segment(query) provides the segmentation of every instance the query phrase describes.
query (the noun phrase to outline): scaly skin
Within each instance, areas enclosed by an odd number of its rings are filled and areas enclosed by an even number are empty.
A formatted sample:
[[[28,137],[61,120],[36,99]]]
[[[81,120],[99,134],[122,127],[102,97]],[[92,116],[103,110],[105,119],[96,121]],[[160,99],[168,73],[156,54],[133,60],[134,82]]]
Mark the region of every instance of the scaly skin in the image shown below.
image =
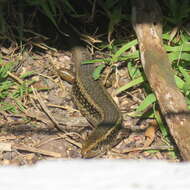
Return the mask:
[[[95,81],[92,77],[92,73],[94,70],[94,64],[81,64],[83,61],[91,59],[91,56],[87,49],[82,46],[77,46],[72,48],[73,60],[75,62],[76,70],[76,77],[75,81],[73,85],[73,97],[74,101],[78,108],[81,112],[95,128],[91,134],[85,141],[82,147],[81,153],[83,157],[87,158],[94,157],[98,155],[107,151],[107,150],[112,148],[115,143],[114,138],[121,127],[122,117],[118,107],[101,83],[97,80]]]

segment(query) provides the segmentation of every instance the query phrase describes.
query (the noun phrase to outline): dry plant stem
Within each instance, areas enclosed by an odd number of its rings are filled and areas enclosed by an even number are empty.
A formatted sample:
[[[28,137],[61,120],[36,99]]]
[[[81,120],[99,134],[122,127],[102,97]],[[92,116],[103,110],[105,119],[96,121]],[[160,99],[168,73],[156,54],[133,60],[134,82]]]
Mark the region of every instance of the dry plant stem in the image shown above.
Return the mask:
[[[81,144],[76,142],[77,141],[72,140],[69,136],[68,133],[66,133],[64,129],[60,127],[59,123],[57,122],[48,109],[38,93],[35,88],[32,87],[33,92],[36,97],[37,98],[39,103],[41,106],[43,110],[51,120],[56,128],[61,131],[65,133],[64,135],[66,135],[64,136],[68,138],[65,138],[67,141],[79,147],[81,147]]]
[[[12,148],[18,150],[30,152],[42,154],[48,156],[54,157],[56,158],[60,158],[62,157],[61,153],[54,152],[46,150],[36,148],[32,147],[28,147],[21,145],[13,145]]]
[[[8,72],[9,77],[10,77],[20,84],[23,84],[23,81],[15,75],[10,72]]]
[[[133,0],[133,6],[132,21],[134,29],[138,38],[142,64],[147,78],[149,82],[151,87],[155,93],[157,98],[163,115],[168,125],[170,132],[176,143],[183,159],[183,160],[188,161],[190,160],[190,110],[188,110],[185,99],[180,91],[177,87],[175,83],[174,77],[174,73],[165,50],[163,46],[162,35],[162,28],[161,19],[162,15],[158,3],[154,0]]]
[[[60,130],[59,125],[58,123],[52,115],[43,101],[41,97],[38,93],[36,89],[32,87],[32,89],[34,94],[43,110],[46,114],[51,120],[55,127],[59,130]]]
[[[156,146],[144,147],[145,146],[141,147],[129,148],[124,149],[121,151],[119,150],[118,152],[117,149],[113,149],[113,152],[121,154],[125,154],[131,152],[139,151],[154,150],[161,150],[159,151],[164,150],[172,150],[175,148],[168,146]]]

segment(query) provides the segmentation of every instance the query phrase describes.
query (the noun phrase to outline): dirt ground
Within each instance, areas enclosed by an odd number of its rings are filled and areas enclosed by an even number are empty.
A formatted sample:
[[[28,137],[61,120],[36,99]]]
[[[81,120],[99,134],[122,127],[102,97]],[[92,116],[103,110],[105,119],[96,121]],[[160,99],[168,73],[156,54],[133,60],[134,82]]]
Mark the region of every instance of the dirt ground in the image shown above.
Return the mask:
[[[48,48],[44,46],[42,52],[27,51],[22,54],[15,54],[15,48],[13,44],[9,48],[2,47],[0,50],[5,64],[11,61],[17,63],[9,74],[9,80],[22,84],[27,81],[33,81],[30,86],[31,92],[23,96],[20,100],[24,106],[23,112],[13,113],[1,110],[0,115],[0,165],[18,165],[33,164],[40,160],[58,159],[62,158],[67,159],[81,158],[80,150],[82,141],[89,135],[93,128],[88,122],[80,113],[73,104],[71,94],[71,90],[72,86],[66,81],[61,80],[56,70],[66,69],[72,71],[73,69],[73,64],[71,60],[71,53]],[[138,86],[116,96],[116,89],[130,81],[126,65],[122,63],[122,67],[118,67],[117,73],[112,75],[113,80],[107,89],[118,105],[123,115],[123,126],[132,130],[131,134],[122,134],[123,140],[115,147],[106,154],[100,157],[108,159],[164,159],[178,163],[179,159],[173,151],[171,146],[162,136],[154,119],[141,119],[138,117],[132,117],[131,115],[135,110],[145,96],[144,90]],[[32,72],[32,75],[25,79],[18,77],[27,72]],[[6,97],[5,101],[10,103],[12,100]],[[104,71],[105,75],[109,72],[109,67]],[[61,130],[56,129],[58,125]]]

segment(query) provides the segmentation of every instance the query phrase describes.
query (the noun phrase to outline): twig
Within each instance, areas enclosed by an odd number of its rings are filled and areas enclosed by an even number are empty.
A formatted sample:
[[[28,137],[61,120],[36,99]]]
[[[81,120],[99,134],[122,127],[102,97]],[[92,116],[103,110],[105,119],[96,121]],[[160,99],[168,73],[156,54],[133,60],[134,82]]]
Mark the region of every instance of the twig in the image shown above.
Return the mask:
[[[59,153],[54,152],[41,149],[39,149],[32,147],[28,147],[21,145],[12,145],[12,148],[23,151],[31,152],[36,153],[42,154],[48,156],[54,157],[56,158],[60,158],[63,156]]]
[[[151,146],[149,147],[143,147],[131,148],[125,149],[121,151],[120,150],[118,151],[117,149],[113,149],[113,152],[123,154],[131,152],[139,151],[154,150],[166,150],[171,151],[175,149],[171,146]]]
[[[23,84],[23,81],[15,75],[8,71],[7,74],[8,72],[9,77],[10,77],[16,81],[20,84]]]
[[[149,82],[151,87],[156,95],[163,115],[168,125],[171,134],[175,141],[183,159],[184,160],[190,160],[190,111],[187,106],[186,101],[183,95],[177,87],[174,78],[174,73],[172,69],[171,64],[168,57],[163,45],[162,36],[162,27],[161,20],[162,16],[160,8],[156,0],[133,0],[133,11],[132,20],[134,29],[138,38],[141,60],[146,76]]]
[[[32,85],[31,88],[32,86],[32,90],[38,101],[40,105],[43,110],[53,123],[55,127],[59,130],[61,129],[62,130],[59,126],[59,124],[52,115],[49,111],[47,107],[43,101],[41,97],[38,92],[37,92],[35,88],[34,89]]]

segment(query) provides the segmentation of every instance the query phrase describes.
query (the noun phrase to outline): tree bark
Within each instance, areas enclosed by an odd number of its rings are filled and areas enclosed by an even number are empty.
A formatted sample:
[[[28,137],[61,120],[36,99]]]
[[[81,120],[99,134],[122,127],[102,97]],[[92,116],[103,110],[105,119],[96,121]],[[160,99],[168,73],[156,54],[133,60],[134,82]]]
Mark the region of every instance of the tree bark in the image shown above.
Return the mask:
[[[156,0],[133,0],[132,19],[133,27],[136,33],[139,42],[139,46],[142,64],[147,78],[149,82],[152,89],[156,95],[162,113],[166,121],[173,139],[174,139],[182,157],[184,161],[190,160],[190,111],[187,107],[184,97],[180,91],[177,87],[174,78],[174,74],[166,52],[163,46],[162,35],[162,29],[161,18],[162,16],[160,8]]]

